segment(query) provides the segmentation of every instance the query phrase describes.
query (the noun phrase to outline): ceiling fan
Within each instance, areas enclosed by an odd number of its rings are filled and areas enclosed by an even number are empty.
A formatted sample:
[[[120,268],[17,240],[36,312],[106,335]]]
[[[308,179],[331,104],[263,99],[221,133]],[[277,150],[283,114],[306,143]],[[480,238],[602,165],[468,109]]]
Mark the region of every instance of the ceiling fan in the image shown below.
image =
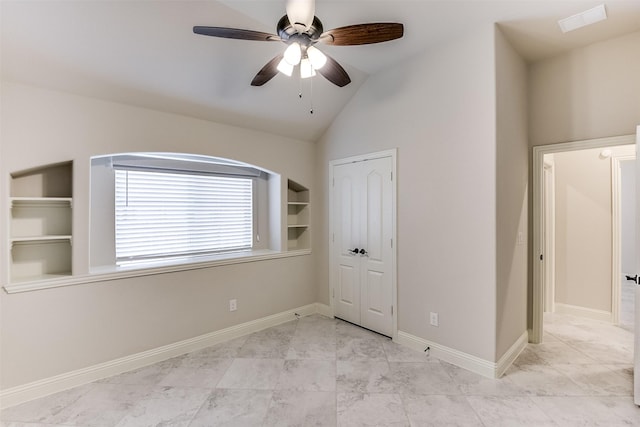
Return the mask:
[[[258,72],[251,82],[251,86],[262,86],[274,77],[279,71],[291,77],[294,67],[299,65],[301,79],[313,76],[318,72],[328,80],[339,87],[343,87],[351,82],[349,75],[339,63],[315,47],[317,43],[339,46],[361,45],[378,43],[402,38],[404,29],[401,23],[368,23],[347,26],[324,31],[322,23],[315,15],[315,0],[287,0],[286,13],[277,24],[277,35],[263,32],[243,29],[220,27],[194,26],[193,32],[202,35],[224,38],[257,41],[281,41],[288,45],[285,51],[272,59]]]

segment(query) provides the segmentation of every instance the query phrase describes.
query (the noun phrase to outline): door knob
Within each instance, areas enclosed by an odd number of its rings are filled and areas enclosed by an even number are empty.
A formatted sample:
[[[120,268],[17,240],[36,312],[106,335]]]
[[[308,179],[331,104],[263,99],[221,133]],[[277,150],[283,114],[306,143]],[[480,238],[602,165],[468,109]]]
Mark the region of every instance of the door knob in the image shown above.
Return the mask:
[[[363,249],[360,249],[359,253],[362,255],[367,255],[368,253],[365,249],[361,248]]]
[[[632,281],[637,284],[640,284],[638,278],[639,280],[638,275],[632,276],[626,275],[626,280]]]
[[[348,250],[348,252],[352,252],[353,254],[357,254],[359,253],[359,249],[357,248],[356,248],[352,250]]]

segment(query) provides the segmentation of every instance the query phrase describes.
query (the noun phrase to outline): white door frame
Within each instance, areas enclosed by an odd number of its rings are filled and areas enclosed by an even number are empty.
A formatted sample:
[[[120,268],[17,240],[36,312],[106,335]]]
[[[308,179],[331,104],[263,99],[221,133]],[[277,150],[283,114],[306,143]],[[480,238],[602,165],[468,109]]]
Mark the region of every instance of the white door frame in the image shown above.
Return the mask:
[[[553,160],[549,161],[543,159],[544,186],[543,189],[543,210],[544,214],[542,218],[543,245],[545,257],[543,281],[544,281],[544,306],[543,311],[555,312],[555,165]]]
[[[543,333],[544,285],[544,265],[539,258],[544,254],[542,246],[544,242],[542,219],[544,214],[542,201],[544,181],[544,155],[547,154],[596,148],[603,148],[622,145],[636,144],[636,135],[626,135],[614,137],[594,139],[547,145],[533,147],[533,242],[532,255],[533,277],[532,325],[529,335],[529,342],[538,343],[542,342]],[[614,240],[619,237],[614,236]]]
[[[621,299],[621,275],[622,271],[621,262],[622,251],[621,246],[621,192],[621,162],[627,160],[636,160],[635,152],[631,154],[612,155],[611,159],[612,191],[612,226],[613,230],[612,234],[613,238],[612,255],[612,316],[611,321],[615,324],[619,324]],[[630,146],[628,150],[635,150],[635,146]]]
[[[334,225],[333,212],[333,208],[334,188],[332,184],[334,180],[334,167],[340,165],[388,157],[392,158],[392,193],[391,197],[392,203],[392,240],[393,244],[392,251],[392,267],[391,271],[392,291],[392,304],[393,308],[392,319],[393,323],[392,328],[392,339],[396,341],[398,328],[397,323],[397,213],[397,149],[393,149],[340,159],[333,160],[329,162],[329,233],[328,237],[329,245],[329,295],[331,316],[335,315],[335,290],[333,280],[335,272],[335,266],[333,262]]]
[[[640,406],[640,316],[640,286],[635,286],[634,299],[635,303],[634,322],[634,384],[633,395],[635,404]],[[636,224],[640,215],[640,197],[637,196],[640,192],[640,124],[636,129],[636,181]],[[636,234],[635,238],[636,246],[636,271],[632,273],[637,275],[640,271],[640,227],[636,227]]]

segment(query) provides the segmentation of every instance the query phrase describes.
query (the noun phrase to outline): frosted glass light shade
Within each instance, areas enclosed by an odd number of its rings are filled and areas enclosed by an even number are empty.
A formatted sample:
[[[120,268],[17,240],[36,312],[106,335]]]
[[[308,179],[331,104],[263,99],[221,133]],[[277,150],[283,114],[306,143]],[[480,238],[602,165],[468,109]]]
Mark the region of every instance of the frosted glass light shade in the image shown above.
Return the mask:
[[[301,33],[307,30],[311,25],[313,21],[315,12],[315,0],[288,0],[286,3],[286,13],[290,22],[296,30]]]
[[[294,66],[300,63],[301,57],[301,47],[297,42],[293,42],[292,44],[288,46],[284,53],[284,58],[290,65]]]
[[[292,74],[294,67],[294,66],[288,63],[284,57],[280,62],[277,67],[278,71],[290,77]]]
[[[327,61],[327,57],[318,49],[313,46],[307,47],[307,54],[310,61],[314,69],[317,70],[321,68],[325,65]]]
[[[300,74],[301,78],[307,78],[315,76],[316,74],[314,69],[309,58],[304,58],[300,63]]]

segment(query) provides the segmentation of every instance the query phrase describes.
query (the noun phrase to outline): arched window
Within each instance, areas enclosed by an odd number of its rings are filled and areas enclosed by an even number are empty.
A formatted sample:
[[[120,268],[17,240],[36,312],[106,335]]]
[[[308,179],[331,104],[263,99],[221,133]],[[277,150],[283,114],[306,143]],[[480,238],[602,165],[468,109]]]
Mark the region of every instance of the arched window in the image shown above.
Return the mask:
[[[132,153],[96,157],[92,159],[91,266],[144,264],[219,254],[252,250],[261,246],[260,225],[267,220],[260,217],[259,212],[267,212],[266,204],[267,183],[270,174],[254,166],[226,159],[203,156],[167,153]],[[108,196],[109,202],[92,200],[98,195]],[[111,235],[111,240],[106,248],[93,239],[108,241]],[[267,227],[263,227],[264,234],[268,233]],[[102,212],[107,205],[109,212]]]

